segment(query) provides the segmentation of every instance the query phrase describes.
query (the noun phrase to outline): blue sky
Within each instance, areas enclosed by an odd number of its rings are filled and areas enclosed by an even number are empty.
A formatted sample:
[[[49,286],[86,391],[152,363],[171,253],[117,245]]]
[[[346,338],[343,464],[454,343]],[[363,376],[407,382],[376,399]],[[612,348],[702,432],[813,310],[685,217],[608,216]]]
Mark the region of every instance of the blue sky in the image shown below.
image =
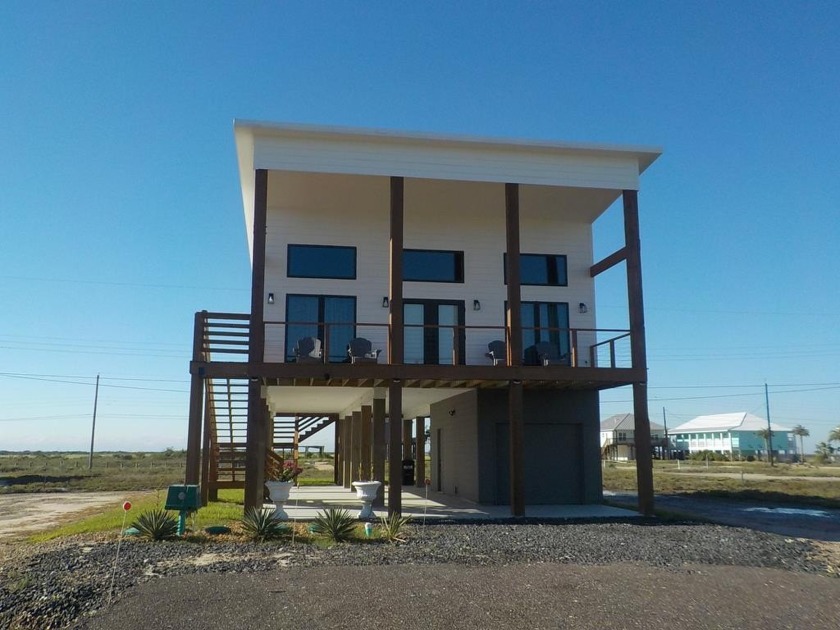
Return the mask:
[[[840,423],[840,281],[840,155],[839,6],[832,2],[214,2],[10,2],[0,4],[0,389],[0,449],[85,449],[89,446],[94,377],[102,374],[97,424],[97,448],[133,450],[184,446],[192,314],[201,309],[246,312],[249,306],[249,268],[232,132],[233,118],[522,138],[655,145],[665,153],[643,177],[640,203],[652,418],[659,421],[665,406],[670,427],[703,413],[746,411],[764,416],[764,381],[770,385],[772,420],[809,427],[812,445]],[[602,326],[623,325],[622,276],[612,271],[599,284],[598,320]],[[620,245],[616,209],[597,224],[596,255],[606,255]],[[629,391],[604,393],[602,415],[631,410]]]

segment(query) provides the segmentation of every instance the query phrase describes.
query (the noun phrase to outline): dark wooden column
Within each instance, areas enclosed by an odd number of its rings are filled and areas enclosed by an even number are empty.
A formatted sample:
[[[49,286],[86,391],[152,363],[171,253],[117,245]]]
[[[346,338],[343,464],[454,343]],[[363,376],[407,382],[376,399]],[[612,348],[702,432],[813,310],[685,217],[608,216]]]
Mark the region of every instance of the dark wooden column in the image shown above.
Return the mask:
[[[639,503],[639,511],[646,516],[652,516],[654,508],[654,493],[649,415],[648,410],[646,348],[640,249],[640,239],[637,190],[624,190],[623,195],[626,261],[632,367],[644,372],[644,381],[633,383],[633,400],[635,424],[634,437],[636,449],[637,484]]]
[[[402,455],[403,459],[412,459],[412,454],[411,444],[412,438],[412,426],[413,420],[409,418],[403,419],[402,428]]]
[[[390,365],[402,365],[404,361],[403,275],[404,183],[403,177],[390,177],[390,228],[389,251],[389,332],[388,359]],[[393,379],[389,384],[389,487],[388,510],[389,514],[401,514],[401,494],[402,488],[401,465],[402,384],[400,379]]]
[[[342,444],[342,421],[340,418],[336,418],[334,422],[334,468],[334,485],[343,485],[343,459],[341,454]]]
[[[203,430],[203,443],[201,457],[201,471],[200,494],[202,506],[206,506],[210,498],[211,461],[213,458],[213,437],[210,430],[211,412],[211,403],[209,390],[205,387],[204,413]]]
[[[521,288],[520,267],[519,185],[510,183],[505,185],[506,213],[506,235],[507,310],[506,315],[507,325],[508,366],[518,366],[522,364]],[[524,479],[524,437],[523,394],[521,381],[510,381],[508,390],[509,410],[509,437],[510,495],[511,513],[515,516],[525,516]]]
[[[255,193],[252,244],[252,275],[251,308],[249,334],[249,364],[264,362],[264,343],[265,337],[264,314],[265,255],[266,239],[268,171],[259,168],[255,173]],[[263,492],[266,442],[266,426],[267,416],[261,396],[261,374],[249,374],[247,435],[246,440],[245,497],[245,509],[261,507],[263,500]]]
[[[352,415],[352,427],[351,466],[351,481],[356,481],[360,480],[360,469],[362,458],[362,420],[360,411],[354,411]]]
[[[415,443],[416,447],[415,486],[421,488],[424,486],[426,474],[425,467],[425,417],[419,416],[415,418]]]
[[[401,514],[402,470],[400,455],[401,451],[402,400],[402,383],[396,379],[390,383],[388,404],[389,410],[389,477],[388,510],[389,515]]]
[[[372,469],[371,465],[372,453],[372,410],[370,406],[365,405],[361,407],[361,462],[363,480],[372,480]]]
[[[342,442],[342,449],[343,488],[352,489],[351,483],[352,481],[352,426],[352,416],[345,416],[342,425],[342,433],[343,437]]]
[[[384,398],[374,398],[372,407],[373,421],[373,479],[384,483],[379,488],[376,499],[373,504],[376,507],[384,507],[385,453],[386,455],[385,421],[386,411]]]
[[[190,369],[191,376],[187,446],[187,454],[185,468],[185,484],[199,484],[200,472],[202,421],[202,403],[204,386],[203,369],[197,363],[203,361],[203,349],[204,331],[206,320],[206,311],[195,313],[194,320],[194,332],[192,362]]]

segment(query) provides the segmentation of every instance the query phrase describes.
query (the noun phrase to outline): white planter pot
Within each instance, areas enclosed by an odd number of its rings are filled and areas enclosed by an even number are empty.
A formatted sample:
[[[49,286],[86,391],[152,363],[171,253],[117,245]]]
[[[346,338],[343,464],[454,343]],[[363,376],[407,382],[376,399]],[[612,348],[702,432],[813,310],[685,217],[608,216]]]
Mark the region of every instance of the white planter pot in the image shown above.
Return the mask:
[[[290,492],[294,485],[294,481],[266,481],[265,485],[269,492],[270,497],[275,506],[274,518],[284,520],[288,519],[288,515],[285,511],[283,505],[289,498]]]
[[[378,490],[381,485],[381,481],[356,481],[351,483],[355,487],[357,496],[362,502],[362,509],[357,517],[360,519],[366,519],[374,516],[372,507],[372,503],[377,496]]]

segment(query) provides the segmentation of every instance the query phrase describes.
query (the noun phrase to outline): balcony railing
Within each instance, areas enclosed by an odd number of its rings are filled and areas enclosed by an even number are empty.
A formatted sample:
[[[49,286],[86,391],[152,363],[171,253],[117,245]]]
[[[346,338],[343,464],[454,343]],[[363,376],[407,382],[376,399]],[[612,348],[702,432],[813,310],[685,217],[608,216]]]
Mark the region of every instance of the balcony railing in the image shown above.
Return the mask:
[[[488,344],[494,341],[503,341],[509,346],[509,333],[504,325],[488,326],[437,324],[404,324],[404,364],[465,365],[493,365],[493,360],[488,355]],[[346,363],[350,361],[346,344],[354,337],[365,337],[379,353],[378,364],[388,364],[391,331],[388,323],[343,323],[267,321],[265,325],[265,363],[283,363],[295,361],[293,347],[301,337],[312,336],[321,340],[321,360],[325,363]],[[574,368],[631,368],[630,331],[617,329],[523,327],[523,365],[538,365],[532,342],[540,340],[554,343],[561,364]],[[249,345],[249,314],[203,313],[202,358],[207,361],[247,361]]]

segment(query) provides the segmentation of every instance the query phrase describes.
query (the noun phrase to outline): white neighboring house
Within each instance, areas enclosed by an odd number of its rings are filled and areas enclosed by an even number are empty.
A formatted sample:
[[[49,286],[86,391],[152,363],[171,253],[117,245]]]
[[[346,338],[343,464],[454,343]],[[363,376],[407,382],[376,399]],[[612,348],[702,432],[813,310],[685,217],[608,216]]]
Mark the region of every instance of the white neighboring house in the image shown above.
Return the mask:
[[[602,459],[622,461],[634,461],[636,456],[635,431],[635,421],[634,414],[627,414],[617,414],[609,417],[600,423],[600,442]],[[667,445],[664,427],[650,421],[651,445],[660,457],[666,456],[664,452]]]
[[[737,457],[742,457],[766,455],[767,446],[764,439],[758,433],[767,428],[768,424],[766,419],[744,412],[731,413],[699,416],[671,430],[670,434],[675,448],[684,455],[705,451],[710,451]],[[771,423],[773,456],[786,458],[796,454],[795,441],[792,429],[775,423]]]

